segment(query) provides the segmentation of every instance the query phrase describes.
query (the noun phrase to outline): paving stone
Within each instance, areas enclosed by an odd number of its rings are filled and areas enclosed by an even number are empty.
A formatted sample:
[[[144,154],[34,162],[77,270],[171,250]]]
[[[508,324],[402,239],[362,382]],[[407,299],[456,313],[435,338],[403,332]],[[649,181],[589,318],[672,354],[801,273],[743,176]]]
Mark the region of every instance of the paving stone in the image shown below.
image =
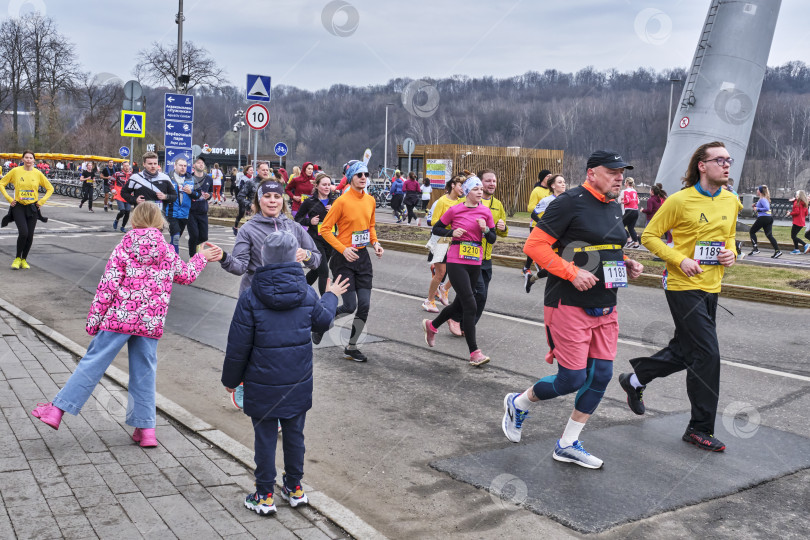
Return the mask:
[[[146,498],[139,492],[134,493],[122,494],[115,496],[137,529],[145,536],[150,536],[156,538],[164,538],[168,535],[173,536],[168,527]]]
[[[231,477],[240,476],[252,473],[246,467],[229,456],[226,458],[212,460],[215,465]]]
[[[161,469],[165,469],[179,467],[181,466],[177,459],[173,456],[164,448],[159,446],[159,447],[153,449],[146,454],[156,466]]]
[[[6,380],[0,382],[0,408],[15,408],[21,406],[20,402],[10,385],[10,381]],[[7,376],[5,373],[4,371],[4,375]]]
[[[72,495],[63,497],[49,497],[46,502],[64,535],[67,529],[74,531],[70,534],[84,536],[95,535],[90,524],[77,500]]]
[[[290,530],[294,530],[313,526],[312,524],[296,510],[287,505],[277,493],[276,496],[277,501],[276,503],[278,511],[276,515],[278,520]]]
[[[149,502],[176,536],[181,539],[197,540],[199,537],[214,538],[218,536],[215,531],[185,499],[181,494],[150,498]]]
[[[90,460],[94,465],[108,464],[112,463],[117,464],[116,460],[112,453],[108,451],[102,452],[89,452],[86,454]]]
[[[87,464],[83,465],[74,465],[61,467],[61,470],[71,488],[75,490],[85,488],[105,485],[104,480],[92,464]]]
[[[59,386],[59,388],[63,387],[69,378],[71,373],[71,372],[67,371],[63,373],[55,373],[51,374],[51,378],[55,384]]]
[[[23,471],[13,471],[0,473],[0,493],[7,508],[17,507],[15,506],[36,505],[42,501],[42,493],[39,488],[34,476],[30,470]]]
[[[34,439],[32,440],[27,440],[19,441],[19,444],[23,453],[28,460],[47,459],[53,459],[50,451],[45,443],[43,439]]]
[[[109,504],[109,500],[113,498],[113,495],[110,489],[105,485],[82,488],[74,490],[74,494],[80,505],[86,509],[98,506],[105,506]]]
[[[110,451],[115,457],[119,464],[123,466],[141,463],[151,463],[151,461],[145,453],[143,449],[130,443],[130,446],[114,446],[110,447]]]
[[[43,372],[43,376],[40,377],[32,376],[33,383],[39,388],[41,394],[45,396],[52,396],[47,399],[50,399],[57,394],[61,387],[61,386],[54,382],[49,375]]]
[[[277,520],[270,516],[266,516],[259,520],[243,523],[246,529],[257,538],[262,539],[285,540],[294,540],[297,538],[292,532],[287,529]]]
[[[83,408],[82,412],[82,416],[87,423],[91,426],[93,430],[97,432],[108,431],[117,432],[119,428],[123,431],[127,431],[116,420],[105,411],[90,409]]]
[[[89,522],[86,523],[88,524],[74,527],[60,527],[64,540],[80,540],[99,539]]]
[[[304,540],[331,540],[329,536],[322,531],[315,527],[307,527],[309,528],[298,529],[293,531],[296,536]]]
[[[20,506],[10,507],[8,510],[10,519],[13,525],[15,535],[11,537],[19,540],[30,539],[35,540],[55,538],[61,538],[62,534],[55,519],[50,514],[42,511],[41,499],[35,504],[24,504]]]
[[[0,459],[0,472],[28,470],[29,468],[28,462],[25,457],[5,457],[5,455],[1,461]]]
[[[247,527],[246,523],[256,521],[263,521],[267,516],[260,516],[254,512],[250,511],[244,507],[244,501],[248,492],[237,486],[232,485],[215,486],[206,488],[218,502],[244,525]]]
[[[173,426],[167,426],[157,431],[157,437],[160,444],[176,458],[202,456],[201,451],[187,438]]]
[[[162,469],[162,472],[169,480],[176,487],[194,484],[198,484],[197,480],[188,470],[181,466],[164,469]]]
[[[31,415],[29,420],[29,412],[19,407],[14,408],[3,408],[3,413],[17,440],[37,439],[41,438],[37,429],[33,422],[42,423]]]
[[[196,457],[180,457],[176,459],[188,470],[192,473],[199,482],[206,487],[216,485],[220,485],[232,483],[231,478],[220,469],[208,458],[204,456]]]
[[[206,520],[216,531],[218,534],[223,535],[246,531],[232,515],[224,509],[222,505],[203,487],[198,484],[180,487],[179,490],[184,497]]]
[[[130,478],[138,487],[145,497],[150,498],[171,495],[178,493],[177,489],[173,485],[164,475],[160,473],[138,476],[134,476]]]
[[[101,439],[108,448],[119,446],[133,446],[133,441],[131,438],[131,434],[118,424],[111,421],[106,424],[106,428],[95,432],[97,436]]]
[[[90,463],[89,459],[84,451],[67,426],[56,431],[44,424],[42,424],[41,432],[42,438],[50,451],[57,464],[61,466],[84,464]]]
[[[46,399],[45,395],[30,377],[20,378],[9,378],[9,384],[22,403],[23,407],[33,409],[38,402],[45,402],[50,401],[50,398]]]
[[[67,415],[67,425],[74,434],[79,434],[76,438],[82,448],[86,452],[99,452],[107,450],[107,446],[99,437],[84,419],[80,416],[75,416]]]
[[[4,506],[0,503],[0,538],[15,538],[12,524],[7,512]]]
[[[152,474],[160,474],[160,469],[156,465],[150,462],[151,463],[143,463],[127,465],[126,470],[127,474],[132,477],[145,475]],[[146,453],[149,454],[148,450]]]
[[[119,504],[114,503],[115,500],[111,496],[104,503],[90,508],[85,507],[85,512],[88,519],[96,532],[100,538],[115,538],[116,540],[134,538],[142,539],[143,537],[137,528],[130,520],[122,508]]]
[[[61,472],[55,461],[51,458],[46,459],[32,460],[29,461],[30,469],[43,493],[47,493],[49,497],[73,496],[73,492]]]

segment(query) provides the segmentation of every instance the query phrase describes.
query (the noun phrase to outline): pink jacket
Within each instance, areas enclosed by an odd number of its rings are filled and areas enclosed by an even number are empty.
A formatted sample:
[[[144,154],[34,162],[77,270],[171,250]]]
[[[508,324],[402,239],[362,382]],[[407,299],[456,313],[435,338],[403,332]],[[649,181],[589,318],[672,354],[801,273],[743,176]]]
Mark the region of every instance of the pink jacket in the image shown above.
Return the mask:
[[[200,254],[196,254],[186,265],[156,228],[133,229],[126,233],[111,255],[99,284],[87,318],[86,331],[93,337],[101,330],[159,339],[162,335],[173,283],[192,284],[206,265],[206,259]]]

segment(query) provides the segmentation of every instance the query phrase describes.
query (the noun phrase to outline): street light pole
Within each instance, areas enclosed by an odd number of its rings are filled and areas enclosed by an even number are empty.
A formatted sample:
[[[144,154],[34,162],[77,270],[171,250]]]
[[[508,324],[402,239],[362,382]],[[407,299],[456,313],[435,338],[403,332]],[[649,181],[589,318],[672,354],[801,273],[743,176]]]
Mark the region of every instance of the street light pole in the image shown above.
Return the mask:
[[[387,158],[388,136],[388,107],[393,106],[392,102],[385,105],[385,125],[384,148],[384,156],[383,173],[383,177],[387,171]]]
[[[238,109],[234,115],[238,119],[234,126],[236,130],[238,127],[239,135],[238,162],[238,169],[242,168],[241,167],[241,131],[242,127],[246,124],[241,120],[244,116],[244,110]]]
[[[667,140],[668,142],[670,132],[672,125],[672,119],[673,113],[672,108],[672,104],[674,92],[674,85],[676,82],[680,82],[680,79],[674,77],[670,79],[671,85],[670,97],[669,102],[669,114],[667,130]]]
[[[179,10],[176,18],[176,22],[178,26],[178,35],[176,67],[176,92],[181,93],[181,85],[180,78],[182,74],[182,51],[183,29],[183,23],[184,19],[183,10],[183,0],[179,0]]]

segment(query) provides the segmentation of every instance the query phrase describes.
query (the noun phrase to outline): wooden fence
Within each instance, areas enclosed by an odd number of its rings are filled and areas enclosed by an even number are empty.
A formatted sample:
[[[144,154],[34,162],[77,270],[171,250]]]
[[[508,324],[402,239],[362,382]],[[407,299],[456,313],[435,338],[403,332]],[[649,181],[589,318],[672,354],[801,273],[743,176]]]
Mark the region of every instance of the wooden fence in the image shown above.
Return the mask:
[[[497,198],[502,201],[509,214],[526,211],[530,193],[538,179],[540,170],[547,169],[556,174],[562,172],[564,151],[560,150],[549,150],[512,147],[498,147],[467,145],[416,145],[412,158],[421,160],[420,174],[424,174],[426,159],[450,159],[453,163],[453,174],[460,174],[464,169],[474,173],[483,169],[495,169],[498,179]],[[445,193],[441,190],[434,189],[430,203]],[[397,145],[398,156],[407,160],[408,154],[403,152],[401,145]]]

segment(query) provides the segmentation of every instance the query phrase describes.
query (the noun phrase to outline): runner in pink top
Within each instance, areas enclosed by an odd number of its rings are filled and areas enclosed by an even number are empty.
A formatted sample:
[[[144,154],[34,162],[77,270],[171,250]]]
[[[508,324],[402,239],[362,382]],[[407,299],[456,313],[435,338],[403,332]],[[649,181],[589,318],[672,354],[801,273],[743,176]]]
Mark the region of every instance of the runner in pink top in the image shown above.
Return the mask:
[[[627,232],[628,239],[625,247],[640,248],[638,235],[635,230],[635,225],[638,219],[639,214],[638,207],[638,194],[634,188],[634,178],[628,177],[625,182],[625,188],[621,194],[621,201],[624,208],[624,212],[622,220]]]
[[[489,208],[481,204],[483,193],[483,185],[478,177],[472,176],[466,180],[463,186],[466,199],[464,203],[453,206],[447,210],[433,228],[433,234],[453,238],[447,254],[447,275],[457,294],[452,304],[444,308],[434,321],[423,319],[422,324],[428,346],[433,346],[438,328],[449,319],[462,320],[462,328],[470,353],[470,364],[476,367],[488,362],[490,358],[483,354],[477,346],[475,333],[476,303],[473,290],[479,276],[483,252],[482,243],[483,237],[491,244],[496,241],[495,223]]]

